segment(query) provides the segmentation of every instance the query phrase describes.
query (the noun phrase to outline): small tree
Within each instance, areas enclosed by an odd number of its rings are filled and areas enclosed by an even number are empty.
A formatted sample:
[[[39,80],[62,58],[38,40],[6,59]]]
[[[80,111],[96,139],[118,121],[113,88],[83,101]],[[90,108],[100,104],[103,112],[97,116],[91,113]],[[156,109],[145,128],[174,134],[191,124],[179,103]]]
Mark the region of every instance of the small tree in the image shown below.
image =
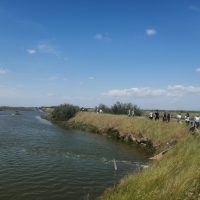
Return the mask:
[[[61,106],[56,107],[52,113],[52,119],[56,121],[64,121],[68,120],[74,116],[79,110],[79,108],[80,107],[69,104],[62,104],[64,105],[59,105]]]

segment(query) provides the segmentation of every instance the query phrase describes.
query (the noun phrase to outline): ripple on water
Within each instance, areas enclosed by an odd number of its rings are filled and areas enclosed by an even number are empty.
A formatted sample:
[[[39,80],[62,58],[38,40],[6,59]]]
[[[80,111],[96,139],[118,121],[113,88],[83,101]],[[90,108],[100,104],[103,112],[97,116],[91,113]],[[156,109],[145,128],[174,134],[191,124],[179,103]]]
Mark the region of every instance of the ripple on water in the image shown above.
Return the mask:
[[[102,193],[105,188],[110,187],[117,183],[125,175],[133,171],[138,170],[138,166],[147,163],[147,155],[139,152],[134,148],[100,136],[79,131],[61,129],[40,118],[38,112],[24,112],[19,117],[11,116],[1,117],[0,124],[0,199],[4,200],[41,200],[53,200],[57,199],[62,200],[74,200],[87,199],[89,194],[90,199],[95,199],[98,195]],[[118,169],[117,171],[114,170],[113,160],[115,158]]]

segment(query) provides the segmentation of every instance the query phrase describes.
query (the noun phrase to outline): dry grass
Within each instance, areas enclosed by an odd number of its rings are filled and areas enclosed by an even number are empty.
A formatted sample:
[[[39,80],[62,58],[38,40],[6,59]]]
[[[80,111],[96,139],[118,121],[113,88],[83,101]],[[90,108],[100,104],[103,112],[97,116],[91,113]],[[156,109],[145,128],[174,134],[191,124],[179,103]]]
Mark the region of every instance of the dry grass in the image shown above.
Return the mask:
[[[200,136],[191,136],[179,144],[178,143],[177,147],[167,154],[159,161],[154,163],[148,168],[137,174],[129,176],[123,179],[120,185],[115,188],[107,190],[100,199],[103,200],[168,200],[166,199],[175,200],[196,200],[200,199],[200,169],[199,171],[200,161],[199,157],[200,153]]]
[[[86,125],[91,125],[99,129],[113,128],[125,134],[133,134],[133,135],[141,137],[142,136],[147,138],[151,140],[152,141],[154,145],[170,143],[170,142],[177,141],[181,139],[186,137],[188,134],[188,130],[184,124],[177,124],[176,122],[164,123],[160,121],[152,121],[146,118],[142,117],[137,117],[131,118],[127,116],[123,115],[100,114],[93,113],[87,112],[79,112],[75,117],[70,120],[70,122],[76,123],[80,123]]]

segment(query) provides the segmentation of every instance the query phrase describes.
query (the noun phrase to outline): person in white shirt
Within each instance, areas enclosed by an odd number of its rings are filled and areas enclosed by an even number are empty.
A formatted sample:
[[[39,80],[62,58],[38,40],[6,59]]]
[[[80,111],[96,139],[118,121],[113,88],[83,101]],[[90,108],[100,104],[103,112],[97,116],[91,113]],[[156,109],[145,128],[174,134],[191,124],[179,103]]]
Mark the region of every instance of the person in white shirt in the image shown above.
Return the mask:
[[[196,128],[199,128],[200,122],[200,117],[199,116],[195,116],[194,119]]]

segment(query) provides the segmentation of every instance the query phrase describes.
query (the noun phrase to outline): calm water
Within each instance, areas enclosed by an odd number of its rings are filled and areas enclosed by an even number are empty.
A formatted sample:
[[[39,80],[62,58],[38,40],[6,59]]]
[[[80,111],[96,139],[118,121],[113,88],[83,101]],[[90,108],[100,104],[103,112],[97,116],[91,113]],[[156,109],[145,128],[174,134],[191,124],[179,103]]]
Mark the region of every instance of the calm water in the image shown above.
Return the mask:
[[[0,200],[75,200],[94,199],[98,196],[108,187],[115,185],[124,176],[140,168],[140,166],[147,163],[147,155],[132,146],[120,143],[99,135],[84,132],[75,130],[64,130],[40,118],[41,112],[21,112],[21,115],[13,115],[12,112],[0,112]],[[113,159],[116,159],[118,170],[114,171]]]

